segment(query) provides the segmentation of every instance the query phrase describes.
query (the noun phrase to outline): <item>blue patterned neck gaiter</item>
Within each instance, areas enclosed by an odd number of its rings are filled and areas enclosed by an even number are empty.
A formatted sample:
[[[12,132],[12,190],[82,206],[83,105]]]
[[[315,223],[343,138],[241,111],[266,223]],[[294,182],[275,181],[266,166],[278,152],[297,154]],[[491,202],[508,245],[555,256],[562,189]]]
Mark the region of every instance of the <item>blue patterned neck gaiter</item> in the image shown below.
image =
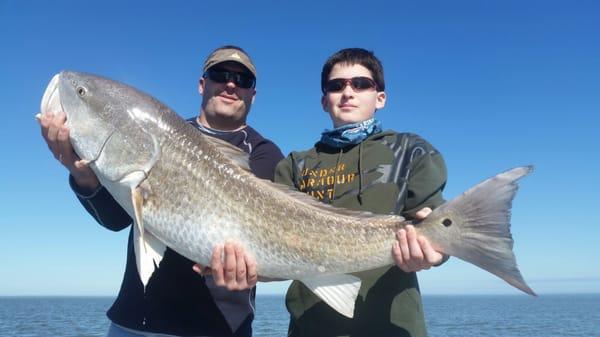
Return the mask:
[[[365,139],[371,135],[381,132],[382,130],[381,122],[374,118],[373,118],[360,122],[343,125],[334,129],[326,130],[322,133],[321,142],[333,147],[340,148],[361,143]]]

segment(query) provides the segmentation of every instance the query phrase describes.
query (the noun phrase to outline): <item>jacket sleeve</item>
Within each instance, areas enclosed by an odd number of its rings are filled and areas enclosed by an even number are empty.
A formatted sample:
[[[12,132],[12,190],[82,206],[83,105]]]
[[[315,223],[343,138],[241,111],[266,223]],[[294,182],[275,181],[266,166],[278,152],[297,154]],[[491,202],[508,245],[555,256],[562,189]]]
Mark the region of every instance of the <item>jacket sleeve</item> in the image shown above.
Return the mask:
[[[127,213],[115,200],[105,188],[101,186],[90,194],[87,194],[79,189],[71,175],[69,178],[69,183],[77,198],[87,211],[99,224],[108,229],[114,231],[119,231],[127,227],[132,223],[132,219]]]
[[[278,163],[275,170],[274,177],[274,182],[277,183],[286,185],[292,187],[296,187],[295,180],[293,157],[290,153],[286,158]]]
[[[250,167],[254,175],[260,178],[273,181],[276,165],[283,159],[283,155],[278,147],[273,143],[269,141],[263,141],[257,145],[250,155]]]
[[[441,205],[444,201],[442,194],[444,188],[447,180],[447,172],[445,163],[441,154],[428,145],[429,148],[420,156],[414,159],[411,163],[411,168],[407,184],[407,195],[404,210],[401,215],[407,218],[414,218],[416,213],[421,209],[425,207],[429,207],[433,209]]]

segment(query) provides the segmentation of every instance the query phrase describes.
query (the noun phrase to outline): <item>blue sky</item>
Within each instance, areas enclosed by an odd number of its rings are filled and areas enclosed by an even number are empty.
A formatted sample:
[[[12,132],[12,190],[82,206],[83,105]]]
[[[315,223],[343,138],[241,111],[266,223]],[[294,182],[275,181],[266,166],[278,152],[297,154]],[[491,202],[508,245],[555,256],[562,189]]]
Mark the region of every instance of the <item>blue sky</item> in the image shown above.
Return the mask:
[[[96,73],[131,84],[157,97],[185,117],[197,115],[200,101],[196,88],[204,58],[212,49],[225,44],[238,44],[252,55],[258,70],[258,94],[250,115],[250,124],[280,145],[284,153],[310,147],[331,122],[320,107],[320,69],[327,56],[344,47],[363,47],[374,51],[384,64],[388,99],[386,108],[377,113],[385,128],[420,133],[443,153],[450,173],[445,198],[454,197],[472,185],[503,170],[526,164],[535,164],[535,172],[524,179],[514,204],[512,227],[518,263],[528,283],[539,293],[600,292],[598,191],[600,128],[600,5],[594,1],[367,1],[288,2],[280,1],[227,2],[173,1],[113,2],[0,0],[0,89],[5,127],[1,133],[0,200],[0,295],[116,295],[120,284],[125,258],[127,232],[113,233],[97,225],[78,203],[68,187],[66,171],[50,156],[34,118],[46,85],[54,74],[64,69]],[[492,275],[454,258],[442,267],[419,273],[423,294],[518,294],[516,290]],[[288,283],[259,284],[259,293],[282,293]]]

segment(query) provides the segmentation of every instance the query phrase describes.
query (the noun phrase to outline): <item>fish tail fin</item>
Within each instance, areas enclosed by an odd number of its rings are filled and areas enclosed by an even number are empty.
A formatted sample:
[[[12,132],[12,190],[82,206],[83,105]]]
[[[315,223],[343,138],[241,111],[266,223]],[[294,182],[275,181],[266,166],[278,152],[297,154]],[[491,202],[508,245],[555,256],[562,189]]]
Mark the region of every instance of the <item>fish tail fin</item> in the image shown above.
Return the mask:
[[[473,187],[458,197],[437,208],[427,219],[431,218],[444,228],[433,233],[433,242],[443,252],[473,264],[496,275],[515,287],[530,295],[537,296],[524,280],[517,266],[515,256],[513,252],[513,239],[510,230],[510,222],[512,201],[518,188],[517,180],[534,170],[532,166],[523,166],[501,173]]]

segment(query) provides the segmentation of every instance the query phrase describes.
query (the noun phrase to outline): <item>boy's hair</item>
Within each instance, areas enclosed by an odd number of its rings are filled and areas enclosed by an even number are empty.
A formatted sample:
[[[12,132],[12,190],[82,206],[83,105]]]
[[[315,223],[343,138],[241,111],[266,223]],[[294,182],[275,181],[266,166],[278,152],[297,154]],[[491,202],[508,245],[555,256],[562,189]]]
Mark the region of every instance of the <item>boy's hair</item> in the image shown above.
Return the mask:
[[[360,48],[346,48],[339,51],[330,56],[323,66],[321,74],[321,88],[323,93],[325,94],[324,88],[330,74],[334,66],[337,64],[356,65],[354,64],[362,65],[370,71],[374,81],[377,85],[376,91],[384,91],[385,89],[384,77],[382,64],[379,59],[375,56],[373,52]]]

